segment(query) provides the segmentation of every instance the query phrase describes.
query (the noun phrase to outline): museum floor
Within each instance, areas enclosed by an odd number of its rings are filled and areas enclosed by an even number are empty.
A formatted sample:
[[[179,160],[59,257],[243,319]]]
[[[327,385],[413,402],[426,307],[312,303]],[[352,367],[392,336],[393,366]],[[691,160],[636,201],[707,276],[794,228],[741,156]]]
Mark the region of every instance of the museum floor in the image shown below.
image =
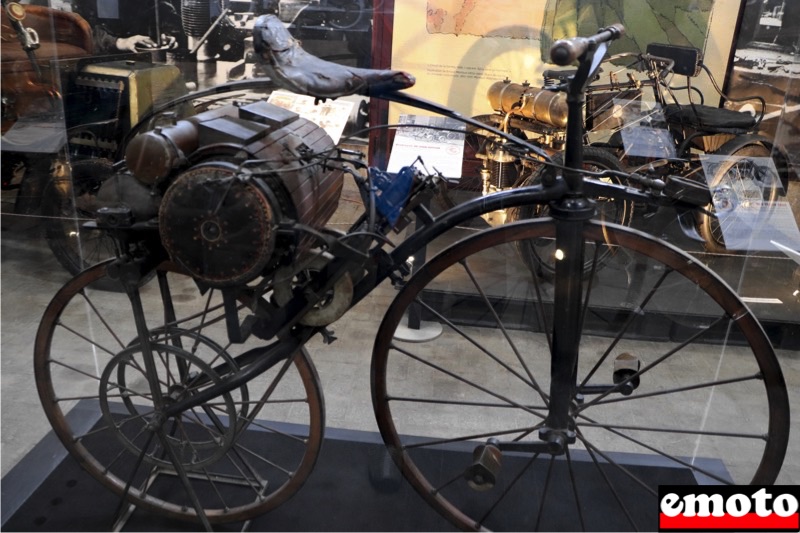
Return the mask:
[[[32,357],[34,337],[40,317],[51,296],[68,278],[47,247],[35,220],[11,216],[13,197],[4,194],[2,228],[2,471],[4,478],[50,430],[37,397],[33,374]],[[324,387],[327,426],[331,428],[377,432],[370,398],[369,367],[374,331],[395,292],[391,287],[382,287],[352,310],[334,326],[338,340],[331,345],[325,345],[315,338],[308,347]],[[800,416],[795,414],[800,403],[800,353],[795,345],[790,349],[777,350],[784,371],[793,412],[790,441],[785,464],[777,483],[800,485]],[[335,223],[345,225],[339,220],[352,220],[360,202],[354,191],[346,191]],[[4,501],[17,489],[4,483],[2,487]],[[25,499],[17,493],[15,499]]]

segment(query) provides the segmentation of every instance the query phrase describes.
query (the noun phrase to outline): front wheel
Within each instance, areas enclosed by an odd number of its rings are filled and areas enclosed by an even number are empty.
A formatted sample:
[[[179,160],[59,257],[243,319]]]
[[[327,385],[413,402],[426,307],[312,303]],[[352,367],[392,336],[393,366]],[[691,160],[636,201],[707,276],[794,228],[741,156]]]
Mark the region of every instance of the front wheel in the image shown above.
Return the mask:
[[[776,480],[788,443],[789,411],[786,386],[771,344],[750,311],[718,276],[680,250],[643,233],[611,224],[588,222],[583,231],[586,247],[602,243],[617,250],[598,276],[598,285],[585,281],[579,353],[569,414],[576,439],[560,457],[541,450],[538,432],[550,411],[551,339],[553,308],[567,303],[553,301],[552,294],[519,260],[515,250],[523,243],[554,238],[556,222],[543,218],[497,227],[459,241],[426,263],[407,283],[389,307],[375,339],[372,364],[373,404],[381,434],[398,468],[425,500],[459,528],[507,530],[583,530],[597,524],[608,530],[657,530],[659,484],[769,484]],[[441,323],[444,332],[435,340],[416,344],[393,338],[411,308],[419,312],[422,320]]]

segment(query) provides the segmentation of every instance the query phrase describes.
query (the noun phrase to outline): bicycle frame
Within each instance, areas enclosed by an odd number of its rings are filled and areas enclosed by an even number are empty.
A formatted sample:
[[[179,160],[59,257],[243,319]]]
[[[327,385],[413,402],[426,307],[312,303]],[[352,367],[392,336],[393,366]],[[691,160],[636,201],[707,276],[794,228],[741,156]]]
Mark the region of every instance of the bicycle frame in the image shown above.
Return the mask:
[[[560,303],[554,322],[552,364],[553,379],[550,421],[540,434],[544,442],[528,445],[543,451],[562,453],[566,444],[575,440],[569,429],[569,409],[576,385],[574,373],[578,355],[579,337],[574,334],[581,317],[581,272],[583,261],[581,232],[584,224],[594,216],[594,204],[584,194],[584,187],[593,195],[605,195],[641,201],[653,202],[652,196],[633,189],[596,181],[585,182],[580,171],[566,171],[563,179],[557,179],[553,184],[514,189],[500,192],[462,204],[435,219],[424,207],[418,206],[414,212],[426,223],[388,254],[376,247],[370,259],[376,265],[373,272],[355,285],[352,305],[356,304],[401,267],[413,255],[436,237],[476,216],[502,208],[550,202],[553,218],[558,221],[556,243],[558,249],[566,251],[563,260],[557,263],[555,300]],[[309,339],[325,329],[298,326],[298,321],[315,302],[300,302],[296,299],[279,310],[271,320],[281,325],[274,333],[278,340],[269,346],[243,354],[236,362],[245,368],[237,373],[234,378],[213,386],[190,398],[175,403],[163,410],[166,417],[174,416],[238,387],[292,354]],[[566,166],[573,169],[582,168],[582,127],[581,116],[587,82],[598,65],[593,58],[605,54],[605,44],[592,43],[581,58],[581,65],[572,82],[566,87],[572,127],[568,129]],[[418,107],[476,125],[480,124],[453,111],[428,101],[397,92],[380,95],[385,99]],[[353,265],[347,257],[338,257],[327,266],[321,278],[328,281],[314,292],[322,294],[331,289],[336,279]],[[494,132],[543,157],[547,157],[540,149],[501,131]],[[140,338],[147,339],[147,327],[141,324]],[[136,308],[138,296],[133,288],[129,292]],[[216,369],[222,374],[226,363]]]

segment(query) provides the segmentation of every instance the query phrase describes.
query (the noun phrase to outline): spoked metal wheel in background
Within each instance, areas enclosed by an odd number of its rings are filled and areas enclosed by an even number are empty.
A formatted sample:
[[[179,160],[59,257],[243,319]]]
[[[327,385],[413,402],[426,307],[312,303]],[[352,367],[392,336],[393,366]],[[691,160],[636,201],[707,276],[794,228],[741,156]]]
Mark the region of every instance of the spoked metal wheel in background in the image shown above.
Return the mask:
[[[68,175],[63,178],[51,180],[43,194],[42,211],[45,216],[45,236],[49,246],[59,263],[71,274],[75,275],[85,268],[115,256],[115,247],[113,239],[102,230],[85,228],[85,224],[95,218],[99,204],[97,198],[101,185],[112,176],[114,171],[110,161],[103,159],[88,159],[73,162],[69,165]],[[101,280],[99,288],[111,288],[111,283]],[[100,287],[103,283],[109,287]]]
[[[747,250],[749,241],[756,225],[760,223],[768,224],[768,216],[780,193],[780,182],[778,176],[768,169],[763,168],[763,161],[769,160],[772,154],[768,148],[761,144],[750,144],[731,150],[723,147],[711,156],[726,156],[714,170],[709,183],[713,203],[705,207],[709,214],[703,213],[698,214],[698,229],[705,242],[705,246],[708,251],[719,253]],[[726,234],[731,242],[726,243]]]
[[[773,483],[777,477],[787,447],[789,414],[785,383],[773,350],[759,323],[730,288],[713,273],[681,251],[640,232],[611,224],[590,223],[583,233],[589,249],[599,242],[617,249],[598,278],[584,282],[583,326],[575,387],[570,412],[576,439],[562,456],[532,450],[549,409],[551,352],[552,292],[520,262],[515,250],[521,242],[554,237],[555,222],[545,219],[505,225],[462,240],[436,256],[409,280],[390,306],[375,339],[372,373],[374,407],[380,431],[396,464],[425,500],[459,528],[509,530],[592,530],[599,524],[610,530],[656,530],[659,484]],[[424,319],[440,321],[445,331],[435,341],[413,344],[392,339],[408,307],[417,307]]]
[[[554,276],[557,251],[553,238],[543,238],[535,240],[519,242],[519,254],[525,264],[532,270],[546,279],[551,280]],[[611,198],[595,198],[597,211],[596,216],[597,220],[628,226],[633,219],[634,202]],[[624,172],[623,165],[615,155],[606,149],[586,145],[583,149],[584,169],[591,171],[610,170]],[[527,205],[509,210],[509,222],[547,216],[550,208],[540,205]],[[597,254],[597,259],[594,263],[597,268],[601,267],[605,261],[613,252],[614,248],[599,242],[597,250],[587,248],[587,257],[583,271],[585,276],[591,275],[594,255]],[[545,167],[529,176],[520,186],[534,185],[541,182],[543,173],[553,171]],[[615,177],[607,177],[601,179],[611,184],[624,185],[620,179]],[[563,164],[563,154],[558,154],[554,159],[558,164]]]
[[[199,507],[210,523],[245,520],[280,505],[301,487],[317,459],[323,436],[324,414],[323,400],[316,371],[303,347],[288,356],[277,356],[264,374],[165,421],[157,404],[168,406],[203,392],[240,369],[242,362],[235,357],[265,343],[257,339],[241,344],[229,343],[219,290],[199,291],[192,279],[163,264],[157,271],[156,280],[139,288],[154,355],[148,361],[137,335],[130,302],[126,293],[92,290],[99,279],[111,283],[106,271],[108,263],[100,263],[68,282],[55,296],[44,315],[37,334],[34,358],[35,374],[41,402],[55,432],[75,459],[104,485],[143,509],[181,519],[200,519]],[[85,418],[68,413],[73,408],[94,418],[87,427]],[[154,389],[162,401],[155,401]]]

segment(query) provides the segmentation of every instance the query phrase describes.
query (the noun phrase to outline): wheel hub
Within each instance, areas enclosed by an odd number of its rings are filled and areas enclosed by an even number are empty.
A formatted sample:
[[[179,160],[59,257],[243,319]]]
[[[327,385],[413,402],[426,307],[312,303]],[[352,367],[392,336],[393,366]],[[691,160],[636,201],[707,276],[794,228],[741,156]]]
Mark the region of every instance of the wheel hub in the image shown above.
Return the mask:
[[[158,390],[155,394],[144,374],[145,356],[139,344],[128,347],[110,360],[100,379],[100,408],[108,428],[134,457],[142,456],[145,463],[170,468],[175,467],[163,447],[170,446],[183,467],[189,470],[197,470],[212,465],[226,455],[234,443],[239,425],[238,417],[232,396],[228,393],[214,399],[215,407],[203,405],[169,418],[164,413],[166,408],[222,381],[213,369],[194,355],[176,346],[155,343],[151,345],[153,364],[157,372]],[[147,436],[163,430],[165,439],[152,439]]]

